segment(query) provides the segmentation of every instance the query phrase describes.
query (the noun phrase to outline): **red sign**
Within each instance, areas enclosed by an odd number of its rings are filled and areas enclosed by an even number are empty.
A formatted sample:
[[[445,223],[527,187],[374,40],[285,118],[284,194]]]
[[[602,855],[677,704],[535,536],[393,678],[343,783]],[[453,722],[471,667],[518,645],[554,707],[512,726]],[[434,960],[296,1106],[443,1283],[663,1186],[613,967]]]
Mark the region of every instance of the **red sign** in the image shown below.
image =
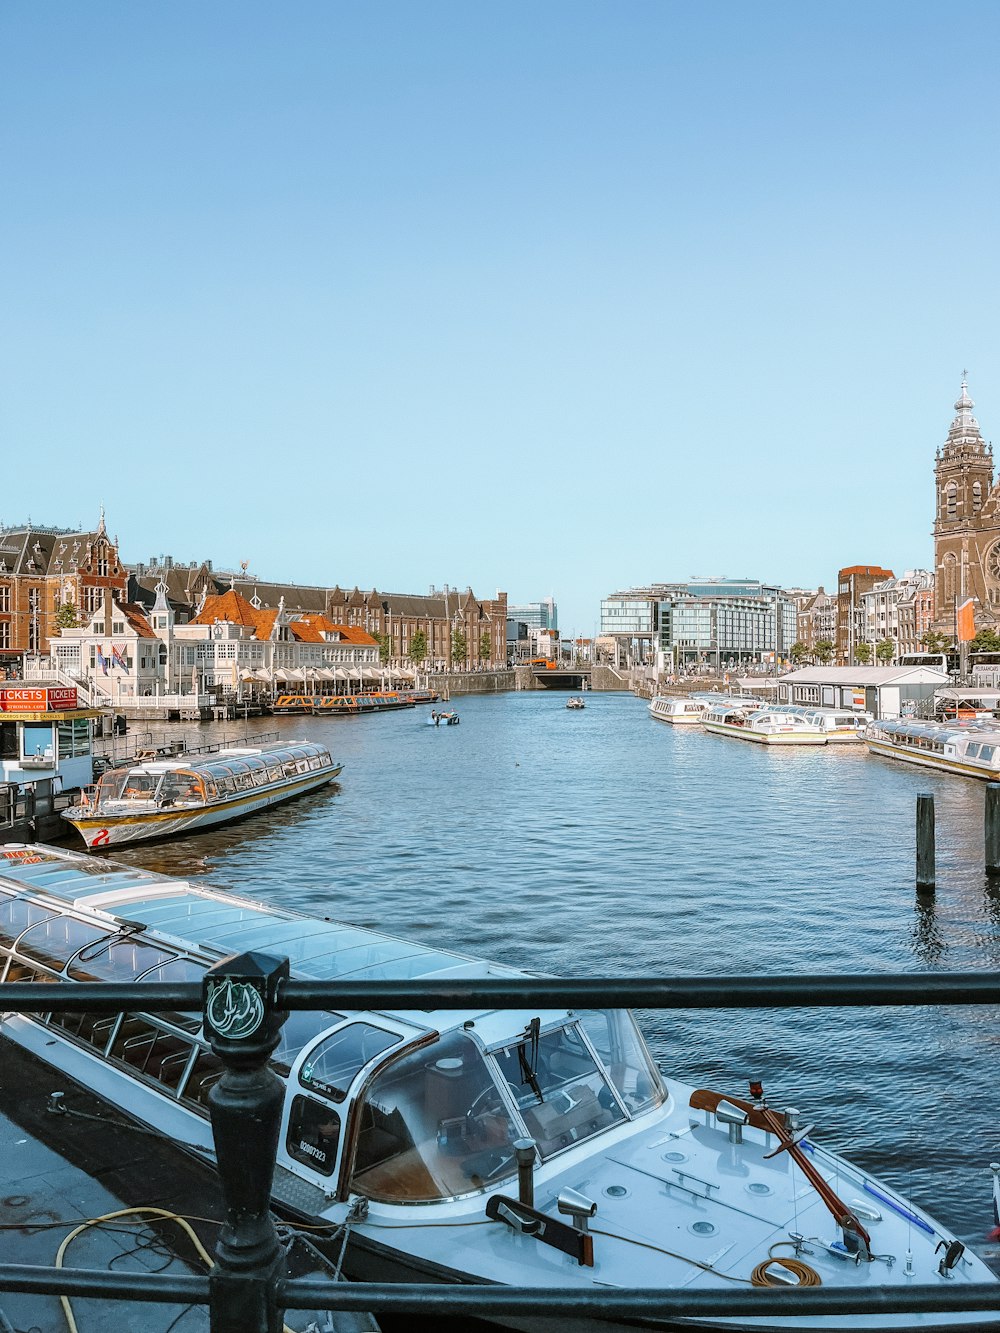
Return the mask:
[[[78,707],[76,687],[48,687],[0,686],[0,712],[39,712],[73,710]]]

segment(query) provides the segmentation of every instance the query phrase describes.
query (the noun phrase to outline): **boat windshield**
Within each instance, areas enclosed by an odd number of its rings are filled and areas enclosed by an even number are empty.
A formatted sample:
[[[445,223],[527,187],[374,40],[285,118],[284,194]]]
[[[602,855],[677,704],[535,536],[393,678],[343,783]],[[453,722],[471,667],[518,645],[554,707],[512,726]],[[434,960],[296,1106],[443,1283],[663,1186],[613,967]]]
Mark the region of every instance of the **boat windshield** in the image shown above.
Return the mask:
[[[161,804],[195,805],[204,804],[207,798],[205,775],[186,770],[174,770],[164,774],[158,795]],[[212,789],[211,794],[215,796],[215,782],[208,777]]]
[[[479,1047],[462,1031],[449,1033],[431,1047],[423,1047],[379,1072],[368,1087],[359,1111],[359,1128],[350,1189],[369,1197],[390,1202],[419,1202],[468,1195],[516,1173],[512,1143],[521,1131],[515,1124]]]

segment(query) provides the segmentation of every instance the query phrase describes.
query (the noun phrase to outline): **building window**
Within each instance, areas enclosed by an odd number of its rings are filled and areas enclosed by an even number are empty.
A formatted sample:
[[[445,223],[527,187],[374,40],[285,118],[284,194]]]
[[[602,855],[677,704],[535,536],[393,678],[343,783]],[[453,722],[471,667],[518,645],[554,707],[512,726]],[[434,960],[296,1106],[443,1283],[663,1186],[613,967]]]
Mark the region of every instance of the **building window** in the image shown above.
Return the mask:
[[[982,486],[980,482],[975,481],[972,488],[973,508],[974,513],[979,513],[982,505]]]
[[[2,585],[0,588],[0,613],[9,613],[11,608],[10,589],[10,585]]]
[[[953,519],[957,517],[957,486],[953,483],[949,483],[946,493],[946,518]]]

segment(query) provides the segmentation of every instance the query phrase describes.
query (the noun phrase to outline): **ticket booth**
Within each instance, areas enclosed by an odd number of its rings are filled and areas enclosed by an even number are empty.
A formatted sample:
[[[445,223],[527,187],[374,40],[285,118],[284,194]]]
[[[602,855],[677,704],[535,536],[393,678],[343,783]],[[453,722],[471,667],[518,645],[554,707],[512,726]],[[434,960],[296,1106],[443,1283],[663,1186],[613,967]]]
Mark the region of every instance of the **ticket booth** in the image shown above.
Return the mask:
[[[47,687],[0,684],[0,782],[22,786],[50,780],[54,791],[84,787],[93,783],[92,731],[94,719],[100,716],[100,710],[77,708],[77,690],[73,687]]]

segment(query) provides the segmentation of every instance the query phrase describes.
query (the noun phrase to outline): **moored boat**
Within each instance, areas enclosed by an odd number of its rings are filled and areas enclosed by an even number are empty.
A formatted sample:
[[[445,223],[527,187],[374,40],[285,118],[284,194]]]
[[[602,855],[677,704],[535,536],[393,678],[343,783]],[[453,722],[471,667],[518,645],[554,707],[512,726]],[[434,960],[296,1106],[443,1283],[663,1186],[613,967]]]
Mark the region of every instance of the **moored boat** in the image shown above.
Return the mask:
[[[865,730],[872,720],[871,713],[824,707],[789,704],[768,705],[769,711],[802,717],[825,734],[827,744],[863,743],[865,739]]]
[[[394,691],[368,691],[356,695],[326,696],[318,696],[312,701],[311,712],[317,716],[348,716],[413,707],[417,701],[410,694]]]
[[[682,696],[664,696],[658,695],[653,697],[648,707],[649,714],[654,719],[674,725],[699,725],[709,705],[698,699]]]
[[[768,707],[756,707],[734,702],[712,704],[701,719],[704,729],[709,732],[767,745],[826,745],[827,737],[819,727],[802,717],[777,711]]]
[[[965,725],[922,721],[887,720],[874,722],[867,729],[865,739],[870,753],[920,766],[991,781],[1000,780],[1000,729],[994,724],[976,722]]]
[[[194,754],[161,759],[149,758],[106,771],[95,786],[82,791],[79,801],[62,812],[63,817],[74,826],[90,849],[98,849],[181,834],[231,821],[332,782],[343,771],[325,746],[309,741],[222,749],[210,755]]]
[[[733,1285],[822,1284],[855,1294],[866,1312],[815,1319],[790,1314],[768,1317],[765,1327],[793,1332],[913,1328],[914,1318],[880,1311],[879,1294],[931,1282],[950,1288],[995,1281],[986,1266],[926,1211],[868,1172],[822,1147],[792,1111],[771,1111],[756,1083],[745,1097],[731,1097],[660,1075],[628,1010],[295,1011],[283,1028],[271,1065],[285,1084],[273,1195],[282,1212],[315,1225],[344,1225],[346,1275],[362,1279],[500,1283],[577,1288],[733,1289]],[[302,914],[136,868],[39,845],[0,848],[0,981],[198,981],[218,960],[247,949],[289,959],[293,978],[366,980],[524,976],[516,970]],[[3,1014],[0,1032],[140,1121],[209,1160],[214,1152],[206,1098],[223,1071],[193,1015]],[[527,1215],[517,1197],[517,1152],[533,1154],[535,1210]],[[923,1331],[994,1320],[992,1312],[921,1315]],[[599,1328],[662,1327],[652,1315]],[[515,1325],[543,1333],[545,1310]],[[684,1326],[730,1330],[732,1321],[692,1321]]]

